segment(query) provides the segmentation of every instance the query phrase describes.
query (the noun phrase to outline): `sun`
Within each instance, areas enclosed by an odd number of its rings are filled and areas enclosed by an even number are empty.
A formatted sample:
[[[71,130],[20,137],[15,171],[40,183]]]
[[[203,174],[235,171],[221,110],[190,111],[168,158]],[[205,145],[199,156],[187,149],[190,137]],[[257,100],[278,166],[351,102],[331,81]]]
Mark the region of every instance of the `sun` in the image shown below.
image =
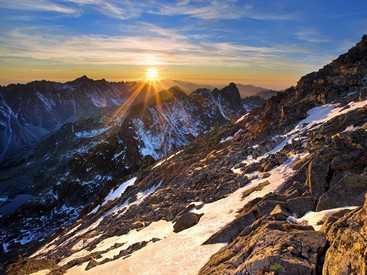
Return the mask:
[[[147,79],[151,81],[155,81],[158,80],[158,69],[155,67],[149,67],[147,70],[146,75],[147,73]]]

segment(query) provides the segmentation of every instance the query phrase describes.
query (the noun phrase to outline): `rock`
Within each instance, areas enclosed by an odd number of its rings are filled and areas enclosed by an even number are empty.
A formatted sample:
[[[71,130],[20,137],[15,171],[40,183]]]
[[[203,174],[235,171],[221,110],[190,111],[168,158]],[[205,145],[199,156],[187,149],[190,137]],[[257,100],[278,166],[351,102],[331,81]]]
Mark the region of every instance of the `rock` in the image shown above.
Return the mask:
[[[249,228],[246,235],[238,237],[227,246],[212,256],[208,263],[201,269],[199,274],[223,274],[224,269],[230,274],[315,274],[318,267],[318,260],[326,245],[326,239],[324,233],[311,230],[302,230],[302,228],[295,228],[289,227],[289,230],[283,229],[287,223],[278,221],[268,221],[264,220],[256,230]]]
[[[247,226],[248,226],[255,222],[257,218],[256,217],[253,212],[249,212],[245,214],[240,216],[240,217],[235,219],[235,220],[213,235],[206,241],[202,244],[226,243],[233,241]]]
[[[92,256],[88,264],[85,269],[86,270],[88,270],[98,265],[98,263]]]
[[[308,170],[306,182],[312,195],[316,197],[320,197],[326,190],[327,181],[326,183],[326,181],[330,167],[329,162],[325,161],[324,158],[320,157],[321,156],[316,156],[310,163],[308,167]]]
[[[266,178],[270,177],[271,174],[269,172],[265,172],[264,174],[263,172],[262,178]]]
[[[160,238],[153,238],[151,240],[153,243],[157,242],[161,240]]]
[[[348,205],[353,206],[358,205],[362,205],[364,201],[364,196],[367,191],[367,177],[358,175],[348,172],[342,179],[329,190],[320,197],[316,210],[317,211],[345,206]]]
[[[247,176],[243,177],[242,176],[239,180],[238,184],[239,188],[241,188],[245,186],[250,182]]]
[[[270,214],[277,205],[282,205],[280,206],[286,207],[286,202],[281,201],[278,197],[267,196],[266,199],[262,200],[263,201],[256,206],[256,210],[263,216],[270,215]]]
[[[300,217],[304,215],[306,212],[310,211],[314,211],[316,206],[316,198],[312,196],[305,196],[303,197],[298,197],[287,200],[288,210],[289,208],[290,212],[295,213]]]
[[[242,197],[244,198],[248,196],[252,193],[256,191],[260,191],[261,190],[266,186],[270,184],[270,182],[269,181],[265,181],[260,183],[256,186],[248,189],[243,192]]]
[[[327,250],[323,267],[323,274],[367,274],[367,263],[366,259],[367,255],[367,194],[363,208],[352,212],[348,214],[334,223],[327,234],[327,238],[330,243],[330,248]]]
[[[359,165],[360,164],[360,160],[359,157],[361,156],[361,152],[359,151],[354,151],[352,152],[338,155],[333,158],[331,162],[331,166],[330,166],[332,170],[346,170],[351,169]]]
[[[202,215],[190,212],[187,212],[177,219],[176,222],[173,227],[174,227],[174,232],[177,233],[193,226],[197,224],[199,221]]]
[[[274,217],[277,220],[286,220],[288,216],[292,215],[285,209],[285,208],[278,204],[279,205],[276,205],[274,209],[271,211],[270,216]]]

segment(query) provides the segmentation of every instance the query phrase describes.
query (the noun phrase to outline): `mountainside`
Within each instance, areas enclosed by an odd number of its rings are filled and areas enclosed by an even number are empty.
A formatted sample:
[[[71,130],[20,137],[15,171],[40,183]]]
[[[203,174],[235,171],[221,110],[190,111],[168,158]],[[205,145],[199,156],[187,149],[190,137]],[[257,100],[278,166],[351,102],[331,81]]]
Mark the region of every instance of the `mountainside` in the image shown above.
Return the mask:
[[[106,130],[97,146],[74,157],[62,181],[54,187],[73,193],[62,207],[82,208],[79,218],[73,225],[54,234],[50,239],[20,230],[20,238],[14,241],[12,233],[2,239],[4,256],[16,255],[28,234],[34,239],[24,247],[28,258],[7,266],[8,274],[36,272],[40,270],[72,274],[199,274],[321,274],[366,274],[367,233],[366,228],[367,154],[367,35],[356,46],[320,70],[302,77],[298,84],[273,97],[262,107],[240,115],[243,105],[236,87],[233,83],[221,90],[197,90],[190,97],[176,88],[161,93],[164,103],[147,102],[145,111],[131,111],[121,125]],[[114,157],[134,155],[123,149],[128,140],[136,144],[135,150],[141,154],[148,148],[144,164],[125,173],[123,164],[110,162]],[[186,129],[187,136],[198,134],[187,147],[175,148],[168,140],[172,137],[179,139],[178,129]],[[199,133],[197,121],[206,121],[220,114],[223,124],[205,128]],[[198,114],[191,120],[180,120],[178,113],[184,117],[196,113],[195,104],[185,105],[192,101],[200,103],[207,112]],[[163,128],[168,135],[163,143],[155,126]],[[168,156],[156,163],[150,156],[154,153]],[[99,175],[104,188],[91,188]],[[148,147],[145,141],[148,132],[150,141],[157,141],[156,146]],[[89,202],[83,206],[76,203],[82,198]],[[19,213],[29,219],[25,207]],[[45,214],[38,222],[49,219]],[[15,232],[10,225],[7,232]],[[79,193],[81,189],[93,191]],[[36,222],[28,226],[33,229]]]
[[[62,125],[60,129],[42,139],[40,143],[30,149],[28,155],[14,161],[7,161],[2,164],[0,191],[2,195],[0,210],[1,219],[0,232],[0,241],[8,244],[2,248],[7,252],[6,256],[10,259],[16,255],[38,245],[38,240],[50,236],[62,226],[67,226],[78,218],[80,210],[97,200],[123,179],[127,175],[151,164],[157,160],[188,144],[201,133],[209,130],[219,124],[243,114],[255,106],[247,107],[241,100],[233,101],[240,98],[236,85],[231,84],[227,87],[214,93],[205,89],[195,91],[189,96],[177,86],[160,92],[153,92],[149,97],[145,95],[144,100],[132,105],[123,104],[110,115],[98,113],[93,116]]]
[[[46,81],[37,81],[29,83],[25,85],[11,85],[0,88],[0,161],[16,153],[21,149],[39,141],[43,137],[52,132],[58,129],[64,124],[69,122],[73,122],[81,118],[85,118],[99,112],[108,112],[106,108],[116,108],[126,101],[130,91],[129,87],[124,83],[109,83],[104,80],[94,81],[85,76],[65,84]]]

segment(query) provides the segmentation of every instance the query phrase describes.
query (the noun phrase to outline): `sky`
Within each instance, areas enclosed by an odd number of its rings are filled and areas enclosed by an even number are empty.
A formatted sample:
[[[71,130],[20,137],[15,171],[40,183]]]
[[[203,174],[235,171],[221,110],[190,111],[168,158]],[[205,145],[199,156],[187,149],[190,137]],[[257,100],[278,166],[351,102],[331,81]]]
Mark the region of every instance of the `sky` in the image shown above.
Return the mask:
[[[147,0],[141,1],[121,0],[0,0],[0,86],[12,83],[24,83],[34,80],[68,81],[84,75],[96,79],[104,78],[110,81],[128,81],[144,79],[148,66],[156,66],[162,79],[176,79],[208,84],[223,84],[231,82],[250,84],[273,89],[282,89],[295,85],[301,76],[319,69],[356,44],[367,31],[367,0],[226,0],[194,0],[167,1]]]

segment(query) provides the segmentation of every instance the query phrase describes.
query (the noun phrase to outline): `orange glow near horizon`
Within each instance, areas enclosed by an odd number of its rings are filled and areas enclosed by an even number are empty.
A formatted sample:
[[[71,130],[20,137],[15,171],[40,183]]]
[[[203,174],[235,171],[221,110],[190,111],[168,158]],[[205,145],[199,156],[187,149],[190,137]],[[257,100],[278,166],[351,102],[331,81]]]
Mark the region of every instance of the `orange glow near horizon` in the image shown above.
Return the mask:
[[[166,79],[187,81],[195,83],[211,85],[213,86],[220,85],[225,85],[231,82],[245,84],[250,84],[264,88],[275,89],[284,89],[296,84],[300,77],[311,71],[309,70],[295,70],[291,68],[286,68],[274,70],[259,68],[214,67],[206,66],[180,66],[160,65],[157,69],[157,81]],[[108,81],[142,81],[150,82],[147,73],[152,66],[130,65],[108,66],[101,65],[87,66],[67,66],[57,69],[50,69],[45,71],[35,70],[29,65],[25,64],[21,70],[15,70],[10,67],[4,69],[0,68],[0,85],[6,85],[14,83],[25,83],[37,80],[45,80],[61,82],[65,82],[70,81],[84,75],[96,80],[104,78]]]

